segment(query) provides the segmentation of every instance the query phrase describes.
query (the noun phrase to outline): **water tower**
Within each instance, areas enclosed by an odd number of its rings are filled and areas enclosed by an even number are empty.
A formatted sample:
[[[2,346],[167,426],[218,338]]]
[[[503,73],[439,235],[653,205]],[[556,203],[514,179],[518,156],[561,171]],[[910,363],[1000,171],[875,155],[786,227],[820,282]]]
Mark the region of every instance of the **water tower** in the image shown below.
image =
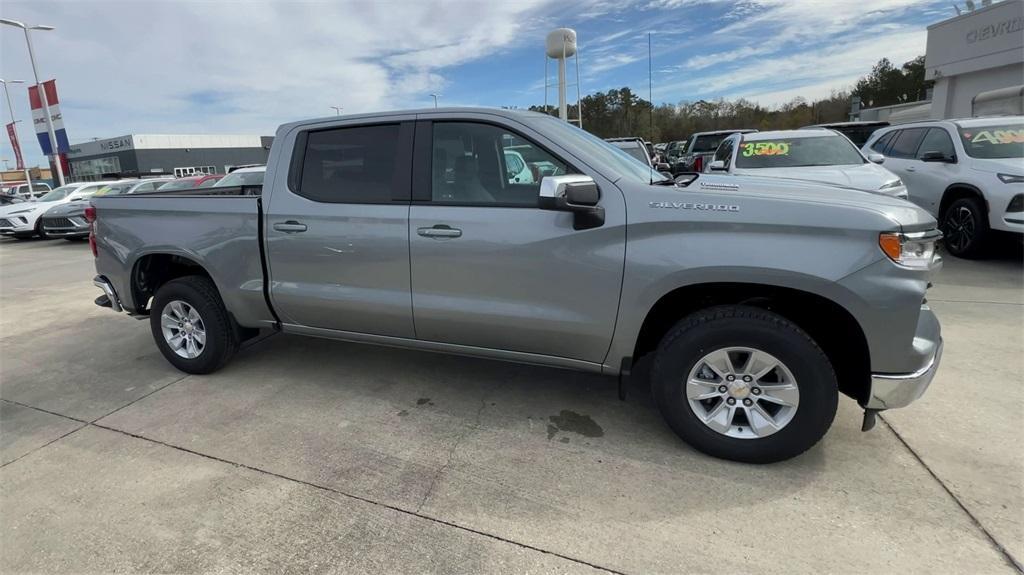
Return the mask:
[[[548,59],[556,59],[558,68],[558,80],[557,84],[559,108],[559,116],[562,120],[577,122],[582,128],[582,116],[579,104],[580,98],[579,70],[576,32],[569,28],[559,28],[549,33],[546,40],[545,76],[544,83],[545,94],[544,101],[546,110],[549,83],[548,66]],[[573,56],[576,72],[577,119],[569,120],[566,99],[566,60]]]

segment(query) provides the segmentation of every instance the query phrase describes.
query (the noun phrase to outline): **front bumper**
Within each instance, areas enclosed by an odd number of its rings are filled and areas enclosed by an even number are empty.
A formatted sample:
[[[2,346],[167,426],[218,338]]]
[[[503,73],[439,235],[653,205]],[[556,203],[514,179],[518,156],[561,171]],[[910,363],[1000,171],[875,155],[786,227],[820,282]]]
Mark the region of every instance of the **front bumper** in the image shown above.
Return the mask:
[[[8,216],[0,219],[0,235],[10,235],[31,232],[33,231],[33,226],[29,223],[27,218],[20,216]]]
[[[923,395],[934,377],[940,363],[943,350],[943,341],[940,337],[928,362],[919,370],[912,373],[902,374],[872,374],[870,395],[867,403],[864,407],[868,409],[881,410],[904,407],[915,401]]]
[[[89,224],[80,216],[70,216],[68,217],[44,217],[42,225],[45,234],[52,237],[87,237],[89,234]]]

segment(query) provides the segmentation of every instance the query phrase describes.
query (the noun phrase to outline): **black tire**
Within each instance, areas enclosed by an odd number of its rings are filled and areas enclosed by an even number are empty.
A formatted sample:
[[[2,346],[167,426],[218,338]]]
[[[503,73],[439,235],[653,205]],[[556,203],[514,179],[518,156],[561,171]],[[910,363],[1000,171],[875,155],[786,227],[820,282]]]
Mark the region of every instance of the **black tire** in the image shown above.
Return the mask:
[[[990,234],[990,230],[986,210],[981,200],[975,197],[964,197],[953,201],[942,214],[940,228],[944,235],[943,243],[947,252],[954,256],[966,259],[974,259],[982,256]]]
[[[43,219],[44,218],[40,217],[37,219],[37,223],[35,227],[35,233],[39,238],[44,239],[51,239],[45,232],[43,226]]]
[[[206,374],[214,372],[224,366],[238,350],[239,343],[234,323],[227,312],[213,282],[204,276],[186,276],[168,282],[159,288],[154,297],[150,315],[150,325],[155,342],[166,359],[179,370],[191,374]],[[161,324],[161,316],[167,304],[176,300],[181,301],[194,308],[201,318],[205,328],[206,338],[205,345],[197,357],[193,358],[182,357],[175,352],[165,339]]]
[[[703,453],[719,458],[750,463],[770,463],[789,459],[806,451],[822,438],[832,424],[838,404],[838,383],[830,361],[814,341],[801,329],[780,315],[759,308],[739,305],[713,307],[693,313],[680,321],[664,336],[656,351],[651,378],[655,401],[671,428],[687,443]],[[691,371],[706,354],[728,347],[747,347],[769,353],[787,366],[796,381],[799,392],[799,404],[789,423],[773,434],[755,438],[730,437],[712,429],[695,414],[686,396],[685,383]]]

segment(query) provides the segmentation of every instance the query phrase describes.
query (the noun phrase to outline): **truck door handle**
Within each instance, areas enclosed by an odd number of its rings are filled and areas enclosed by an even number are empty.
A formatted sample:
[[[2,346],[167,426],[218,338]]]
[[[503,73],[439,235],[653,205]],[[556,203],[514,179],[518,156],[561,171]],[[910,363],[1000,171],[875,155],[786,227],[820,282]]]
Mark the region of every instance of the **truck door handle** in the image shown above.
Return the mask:
[[[273,224],[273,230],[289,233],[297,233],[304,232],[308,229],[306,225],[293,220],[290,220],[285,222],[281,222]]]
[[[417,230],[418,235],[426,237],[443,238],[454,238],[461,237],[463,230],[452,228],[449,225],[439,224],[432,227],[422,227]]]
[[[905,169],[909,172],[915,172],[916,170],[916,168],[912,166],[909,166]]]

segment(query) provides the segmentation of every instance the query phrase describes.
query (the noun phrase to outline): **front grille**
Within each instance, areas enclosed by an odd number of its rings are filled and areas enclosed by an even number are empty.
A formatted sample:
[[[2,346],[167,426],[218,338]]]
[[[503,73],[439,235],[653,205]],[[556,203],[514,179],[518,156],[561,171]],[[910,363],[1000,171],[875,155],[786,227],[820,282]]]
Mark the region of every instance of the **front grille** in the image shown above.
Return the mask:
[[[8,219],[0,218],[0,227],[13,227],[13,225]]]
[[[75,227],[76,224],[68,218],[62,217],[56,218],[44,218],[44,227],[63,228],[71,227]]]

